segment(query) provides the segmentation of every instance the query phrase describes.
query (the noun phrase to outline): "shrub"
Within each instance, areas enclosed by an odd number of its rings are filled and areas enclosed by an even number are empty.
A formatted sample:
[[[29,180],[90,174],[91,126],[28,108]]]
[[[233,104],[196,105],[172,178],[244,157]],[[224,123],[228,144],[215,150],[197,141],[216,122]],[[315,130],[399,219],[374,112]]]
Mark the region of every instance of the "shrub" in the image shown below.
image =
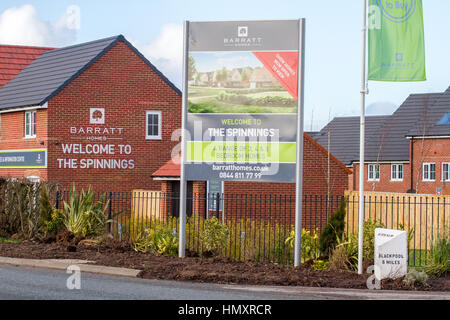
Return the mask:
[[[153,225],[152,227],[148,228],[138,234],[134,239],[132,245],[133,249],[138,252],[144,253],[153,252],[151,253],[165,254],[176,255],[178,251],[178,238],[176,234],[171,229],[166,226],[158,225]]]
[[[351,260],[350,261],[350,257],[354,257],[354,255],[349,253],[346,247],[344,246],[336,246],[331,252],[329,258],[329,269],[332,270],[352,270],[353,268],[353,264]]]
[[[449,228],[446,227],[443,231],[439,233],[433,242],[432,247],[430,254],[430,260],[424,270],[431,277],[435,278],[444,277],[450,273],[450,235]]]
[[[322,260],[314,260],[314,262],[312,268],[317,271],[323,271],[329,268],[330,264],[328,261]]]
[[[227,238],[229,231],[227,226],[221,224],[221,222],[215,217],[204,222],[204,229],[200,235],[200,239],[203,245],[203,247],[206,251],[210,251],[215,254],[219,254],[219,250],[225,247]]]
[[[48,234],[52,234],[55,235],[64,230],[65,228],[64,223],[65,215],[64,217],[64,212],[65,211],[54,208],[52,213],[50,217],[47,221],[44,222],[44,226],[45,230]]]
[[[345,197],[341,202],[340,206],[336,212],[330,217],[327,224],[322,231],[320,238],[320,252],[327,257],[336,246],[338,239],[341,239],[344,233],[345,225],[345,220],[347,199]]]
[[[380,228],[386,228],[382,223],[369,219],[363,222],[363,259],[372,260],[374,259],[375,235],[375,229]],[[359,240],[358,237],[358,233],[354,233],[350,238],[351,246],[356,249],[356,253],[358,250],[358,244]]]
[[[7,237],[14,235],[26,239],[40,239],[43,235],[43,231],[40,214],[40,189],[42,185],[33,183],[28,180],[16,180],[9,179],[0,181],[0,236]]]
[[[302,228],[301,239],[301,263],[306,262],[312,260],[318,259],[320,253],[318,246],[318,229],[315,229],[312,234],[308,231]],[[292,248],[294,247],[295,237],[295,232],[291,231],[290,235],[285,241],[286,245],[287,244]]]
[[[106,194],[102,195],[99,200],[95,201],[95,194],[90,187],[86,193],[83,189],[81,193],[77,193],[74,186],[73,186],[70,192],[69,204],[64,201],[64,225],[67,231],[71,232],[75,235],[81,235],[85,237],[94,237],[99,235],[104,232],[107,224],[113,221],[108,219],[105,214],[107,208],[109,204],[109,200],[106,200]]]
[[[212,113],[214,112],[213,108],[209,105],[199,104],[195,104],[189,101],[189,110],[187,110],[191,113]]]
[[[330,268],[337,270],[356,270],[358,265],[358,244],[359,240],[358,233],[354,233],[348,237],[344,234],[336,240],[336,247],[331,251],[330,258]],[[364,221],[363,226],[363,260],[374,260],[374,243],[375,239],[374,234],[376,228],[384,228],[384,225],[375,221],[369,220]]]
[[[427,281],[428,279],[428,275],[424,271],[420,272],[415,269],[411,269],[407,274],[403,280],[404,283],[410,288],[414,288],[418,285],[424,287],[428,286]]]

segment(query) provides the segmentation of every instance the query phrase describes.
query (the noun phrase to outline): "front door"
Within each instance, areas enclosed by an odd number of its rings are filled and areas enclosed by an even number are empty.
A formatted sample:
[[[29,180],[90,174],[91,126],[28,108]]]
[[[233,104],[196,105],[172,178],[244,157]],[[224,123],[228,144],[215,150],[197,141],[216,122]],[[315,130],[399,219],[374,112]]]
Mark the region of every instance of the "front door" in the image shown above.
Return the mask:
[[[179,217],[180,203],[180,182],[178,181],[173,181],[172,184],[172,216],[175,217]],[[193,182],[188,180],[187,184],[187,188],[186,211],[186,215],[187,217],[191,217],[193,212]]]

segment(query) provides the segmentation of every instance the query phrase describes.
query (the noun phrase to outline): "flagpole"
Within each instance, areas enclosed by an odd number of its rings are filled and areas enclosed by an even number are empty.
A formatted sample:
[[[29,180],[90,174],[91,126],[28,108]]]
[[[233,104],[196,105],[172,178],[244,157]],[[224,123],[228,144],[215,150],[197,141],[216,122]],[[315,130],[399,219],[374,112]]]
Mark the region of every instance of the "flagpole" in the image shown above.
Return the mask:
[[[296,176],[296,192],[295,215],[295,228],[294,261],[294,267],[297,267],[301,265],[301,241],[302,219],[302,207],[303,173],[303,150],[304,128],[304,95],[305,59],[305,19],[303,18],[299,20],[299,45],[298,68],[298,94],[297,98],[298,103],[297,126],[298,133],[297,140],[297,153]]]
[[[358,220],[359,224],[358,232],[359,236],[358,243],[358,275],[363,273],[362,267],[363,259],[363,233],[364,211],[364,186],[365,178],[364,180],[365,166],[364,160],[365,146],[365,100],[367,92],[366,79],[366,48],[367,26],[367,0],[363,0],[363,15],[362,38],[362,63],[361,86],[361,101],[360,134],[360,156],[359,189],[359,216]]]

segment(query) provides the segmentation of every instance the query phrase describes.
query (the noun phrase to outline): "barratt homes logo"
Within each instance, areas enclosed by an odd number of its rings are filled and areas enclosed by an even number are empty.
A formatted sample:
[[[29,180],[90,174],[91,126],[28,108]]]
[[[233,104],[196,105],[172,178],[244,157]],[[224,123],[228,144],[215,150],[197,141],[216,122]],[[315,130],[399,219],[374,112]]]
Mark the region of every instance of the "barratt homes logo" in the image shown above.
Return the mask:
[[[247,26],[238,26],[237,29],[237,36],[233,36],[224,38],[224,43],[225,47],[258,47],[262,45],[262,43],[263,39],[261,37],[251,36],[249,32],[249,27]]]
[[[248,27],[246,26],[239,26],[238,29],[238,37],[248,37]]]
[[[105,109],[103,108],[90,108],[90,124],[105,124]]]
[[[378,5],[385,18],[393,22],[397,23],[401,23],[406,21],[410,19],[414,13],[417,5],[417,0],[377,0]]]

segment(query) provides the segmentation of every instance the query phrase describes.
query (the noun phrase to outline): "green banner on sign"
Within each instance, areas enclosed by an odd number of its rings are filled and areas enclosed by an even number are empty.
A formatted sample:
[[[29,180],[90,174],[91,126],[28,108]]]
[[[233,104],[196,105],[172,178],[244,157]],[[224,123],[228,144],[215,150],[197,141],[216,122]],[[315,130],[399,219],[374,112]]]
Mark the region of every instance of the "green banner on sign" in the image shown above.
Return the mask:
[[[426,79],[423,13],[422,0],[370,0],[369,15],[369,80],[382,81],[404,82],[411,81],[425,81]]]

